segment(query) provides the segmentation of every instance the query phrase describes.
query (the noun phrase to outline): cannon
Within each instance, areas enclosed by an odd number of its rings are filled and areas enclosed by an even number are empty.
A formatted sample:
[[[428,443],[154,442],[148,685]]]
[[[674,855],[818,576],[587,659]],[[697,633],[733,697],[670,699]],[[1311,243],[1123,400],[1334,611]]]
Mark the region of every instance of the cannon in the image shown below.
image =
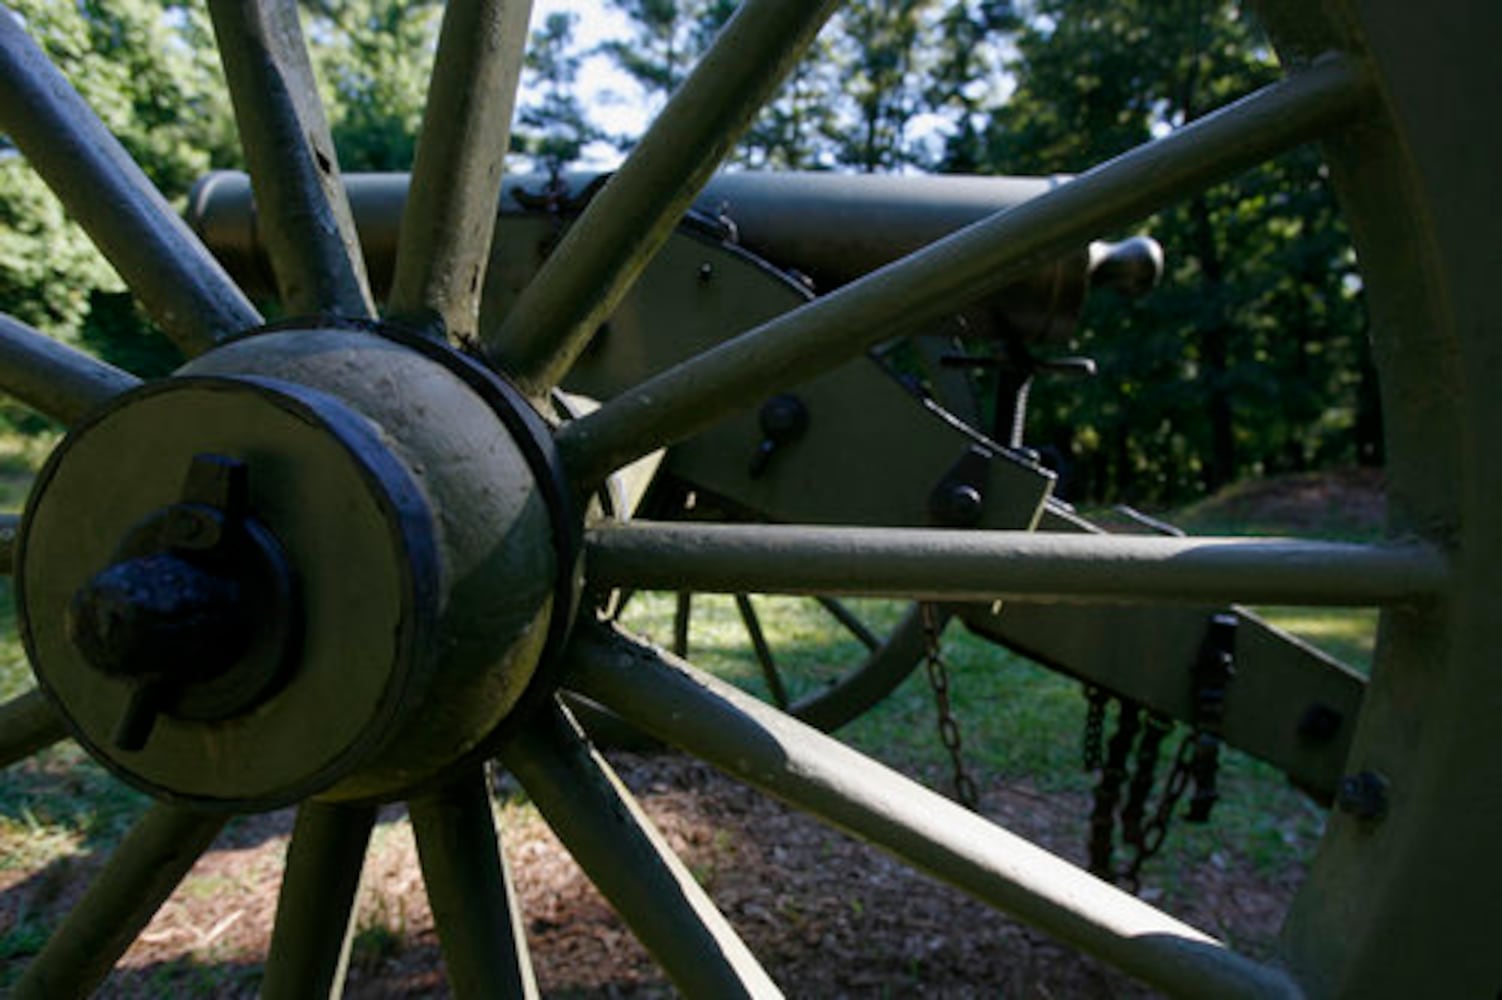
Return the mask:
[[[485,761],[503,764],[681,990],[692,995],[774,994],[777,988],[608,772],[560,694],[580,697],[1170,992],[1222,996],[1477,994],[1497,989],[1493,920],[1502,761],[1490,738],[1502,694],[1492,667],[1491,628],[1498,612],[1495,448],[1498,303],[1487,284],[1499,144],[1475,95],[1495,91],[1498,12],[1482,5],[1263,4],[1288,75],[1225,109],[858,276],[829,275],[815,296],[777,260],[726,242],[727,223],[749,244],[758,215],[707,205],[707,233],[680,224],[729,143],[834,5],[749,0],[621,169],[546,239],[546,257],[491,257],[506,129],[527,4],[451,4],[386,295],[372,290],[290,4],[212,4],[282,316],[271,324],[169,208],[9,16],[0,17],[0,123],[190,360],[172,377],[149,383],[0,319],[0,389],[70,426],[28,499],[7,554],[38,688],[0,707],[0,761],[11,762],[70,734],[120,777],[158,798],[24,974],[17,996],[77,995],[94,987],[232,813],[299,804],[263,990],[270,996],[337,990],[352,898],[377,802],[407,801],[456,994],[527,994],[530,976],[489,809]],[[1100,536],[1048,501],[1050,477],[1021,452],[880,371],[860,369],[904,400],[887,408],[923,477],[905,496],[833,495],[798,473],[841,411],[809,396],[805,434],[779,442],[758,419],[774,395],[811,393],[871,347],[911,334],[1080,254],[1090,241],[1265,156],[1320,138],[1358,243],[1384,389],[1391,537],[1376,544]],[[1350,782],[1362,804],[1335,812],[1274,962],[1257,962],[864,758],[794,717],[742,694],[601,619],[610,592],[665,585],[695,591],[873,594],[962,607],[967,624],[1184,716],[1193,693],[1089,656],[1091,637],[1052,653],[1040,647],[1070,622],[1128,623],[1200,648],[1207,608],[1242,602],[1376,605],[1384,610],[1370,688],[1272,635],[1269,671],[1239,670],[1223,733],[1319,788]],[[671,263],[683,296],[720,297],[726,327],[678,336],[627,337],[623,305]],[[749,509],[732,524],[636,517],[632,471],[691,482]],[[1323,740],[1297,725],[1314,703],[1340,717]],[[683,354],[628,363],[610,352],[633,346]],[[1234,653],[1241,663],[1257,630],[1238,617]],[[600,400],[595,409],[554,395],[563,384]],[[964,528],[917,526],[975,516]]]
[[[1052,494],[1054,475],[1024,446],[1020,425],[1027,380],[1050,363],[1033,356],[1068,340],[1092,283],[1141,295],[1157,281],[1162,250],[1138,237],[1115,246],[1097,242],[1039,266],[978,301],[964,303],[911,337],[890,341],[800,385],[771,382],[762,405],[731,416],[654,457],[650,469],[612,479],[614,506],[642,519],[1100,532]],[[967,224],[1057,188],[1064,179],[731,173],[712,177],[662,251],[597,333],[561,388],[592,407],[748,328],[830,292]],[[1339,782],[1365,683],[1358,673],[1272,627],[1244,608],[1003,604],[945,604],[937,614],[1057,670],[1193,727],[1198,703],[1194,669],[1216,614],[1233,613],[1239,625],[1237,689],[1215,731],[1231,743],[1279,767],[1327,803]],[[825,731],[837,729],[877,703],[922,662],[928,642],[922,610],[916,604],[888,636],[868,638],[871,654],[832,682],[809,687],[782,676],[764,640],[756,639],[765,685],[781,708]],[[491,301],[523,290],[546,260],[555,237],[607,178],[514,176],[504,180],[489,270]],[[250,179],[240,172],[204,177],[190,199],[189,222],[244,289],[263,295],[275,291],[265,241],[257,229]],[[350,175],[344,180],[376,294],[388,287],[409,179],[399,175]],[[976,383],[960,365],[991,363],[993,390],[1003,400],[986,427]],[[675,653],[685,653],[690,597],[684,595],[675,624]],[[737,603],[753,638],[763,632],[744,594]],[[674,571],[665,563],[645,583],[673,589]]]

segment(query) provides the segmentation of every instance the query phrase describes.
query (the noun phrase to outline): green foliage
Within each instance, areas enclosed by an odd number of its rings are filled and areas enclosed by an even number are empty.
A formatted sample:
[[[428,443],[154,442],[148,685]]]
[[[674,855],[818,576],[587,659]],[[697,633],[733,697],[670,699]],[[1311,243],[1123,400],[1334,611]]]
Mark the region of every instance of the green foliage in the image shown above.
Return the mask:
[[[1263,164],[1150,220],[1144,228],[1164,245],[1170,263],[1162,286],[1141,301],[1127,302],[1107,291],[1093,294],[1075,350],[1097,358],[1101,375],[1090,383],[1042,384],[1033,392],[1032,441],[1049,444],[1071,459],[1076,496],[1158,503],[1181,501],[1245,476],[1380,460],[1380,432],[1355,257],[1316,152],[1306,148]],[[1004,173],[1047,174],[1079,171],[1188,122],[1278,77],[1275,61],[1254,20],[1228,2],[1160,3],[1143,0],[1037,0],[1014,35],[1017,88],[1006,104],[987,113],[984,127],[957,134],[951,146],[953,166]]]
[[[435,0],[308,0],[307,37],[343,171],[410,171],[435,54],[442,5]]]
[[[541,28],[533,32],[525,59],[530,83],[541,94],[535,102],[522,104],[512,145],[533,157],[549,172],[556,175],[568,164],[578,159],[586,144],[605,136],[591,121],[573,89],[582,60],[574,42],[576,15],[555,12],[548,17]]]
[[[179,204],[194,180],[213,166],[234,166],[239,160],[225,92],[213,53],[206,14],[196,6],[161,0],[119,0],[70,3],[22,0],[13,4],[29,32],[167,198]],[[0,154],[0,309],[58,338],[93,351],[143,374],[161,374],[177,362],[174,350],[134,306],[115,273],[17,151],[8,145]],[[12,430],[31,433],[51,426],[9,404],[0,411],[0,422]]]
[[[675,90],[733,13],[738,0],[610,0],[610,5],[627,15],[634,30],[631,38],[606,40],[599,48],[649,93],[667,94]]]

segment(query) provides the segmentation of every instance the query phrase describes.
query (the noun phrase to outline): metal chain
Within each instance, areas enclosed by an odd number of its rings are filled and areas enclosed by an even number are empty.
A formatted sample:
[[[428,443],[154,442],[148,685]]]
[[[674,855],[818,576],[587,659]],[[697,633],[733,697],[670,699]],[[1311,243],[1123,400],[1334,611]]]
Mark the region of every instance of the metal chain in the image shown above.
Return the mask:
[[[1161,798],[1152,818],[1142,828],[1140,837],[1132,845],[1134,849],[1133,858],[1121,874],[1121,880],[1135,891],[1142,865],[1160,850],[1165,840],[1168,826],[1178,803],[1188,788],[1192,777],[1192,762],[1194,758],[1198,734],[1190,731],[1180,744]]]
[[[1140,842],[1143,835],[1143,820],[1156,779],[1156,771],[1163,741],[1172,727],[1172,720],[1158,712],[1151,712],[1146,717],[1139,743],[1127,801],[1121,812],[1122,836],[1124,844],[1135,845]]]
[[[920,606],[925,643],[926,673],[934,694],[938,720],[938,736],[950,756],[953,772],[953,782],[957,801],[971,811],[978,810],[978,788],[966,770],[963,759],[961,734],[952,713],[949,697],[949,677],[947,667],[939,654],[939,630],[936,611],[933,604],[924,602]]]
[[[1126,778],[1128,758],[1138,733],[1140,712],[1138,704],[1127,699],[1119,699],[1117,728],[1111,738],[1099,781],[1094,791],[1094,805],[1090,821],[1089,856],[1089,869],[1091,873],[1109,881],[1113,878],[1113,864],[1115,817],[1116,808],[1121,796],[1121,787]]]
[[[1083,739],[1082,758],[1084,772],[1092,773],[1100,769],[1104,759],[1104,726],[1106,706],[1109,699],[1108,693],[1103,689],[1094,685],[1085,685],[1084,691],[1088,704]]]

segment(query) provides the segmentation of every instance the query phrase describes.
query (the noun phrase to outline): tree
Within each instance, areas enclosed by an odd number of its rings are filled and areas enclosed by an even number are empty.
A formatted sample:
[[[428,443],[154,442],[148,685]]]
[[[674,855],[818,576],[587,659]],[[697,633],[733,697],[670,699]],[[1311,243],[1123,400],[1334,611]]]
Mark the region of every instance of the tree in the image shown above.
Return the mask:
[[[835,56],[841,72],[844,121],[834,136],[838,161],[866,172],[889,171],[916,161],[908,142],[907,125],[919,111],[924,95],[925,53],[920,46],[927,20],[940,6],[932,0],[890,0],[880,3],[851,4],[841,13],[836,27]]]
[[[225,89],[212,56],[206,15],[195,6],[161,0],[86,0],[76,3],[19,0],[11,6],[35,39],[168,199],[179,204],[193,181],[213,166],[234,166],[239,162]],[[49,333],[149,375],[162,373],[178,362],[175,350],[144,318],[114,272],[18,152],[8,142],[0,150],[0,309]]]
[[[574,89],[582,58],[574,42],[575,15],[568,13],[552,13],[541,28],[533,32],[526,56],[528,83],[539,94],[535,101],[523,104],[519,111],[517,127],[513,135],[513,147],[531,156],[556,179],[565,166],[578,159],[587,144],[604,137],[601,130],[591,123]]]
[[[343,171],[402,171],[411,170],[436,49],[441,10],[439,0],[305,0],[309,23],[306,33]]]
[[[1165,245],[1171,265],[1163,286],[1142,301],[1126,303],[1105,292],[1094,295],[1077,345],[1100,362],[1101,376],[1089,384],[1043,385],[1034,395],[1037,437],[1073,455],[1095,497],[1169,502],[1214,489],[1239,476],[1305,468],[1316,462],[1373,460],[1370,369],[1353,255],[1316,154],[1305,148],[1254,169],[1148,221],[1147,229]],[[990,110],[983,127],[951,146],[954,162],[1006,173],[1045,174],[1075,172],[1177,127],[1277,77],[1276,63],[1254,20],[1225,0],[1036,0],[1014,35],[1017,89],[1005,105]]]

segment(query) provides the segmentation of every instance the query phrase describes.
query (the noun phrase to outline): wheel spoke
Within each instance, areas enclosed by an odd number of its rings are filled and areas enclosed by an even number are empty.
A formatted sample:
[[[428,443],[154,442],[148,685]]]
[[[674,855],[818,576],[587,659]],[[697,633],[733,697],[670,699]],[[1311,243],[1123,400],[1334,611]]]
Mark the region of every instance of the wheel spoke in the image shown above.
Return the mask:
[[[0,389],[40,413],[64,424],[71,424],[91,410],[139,384],[139,380],[132,375],[58,342],[8,315],[0,314]]]
[[[881,640],[841,602],[833,598],[820,595],[816,599],[820,606],[833,617],[863,645],[869,650],[875,651],[882,645]]]
[[[0,768],[7,767],[66,737],[67,731],[61,719],[43,694],[34,689],[12,699],[0,706]]]
[[[769,389],[801,383],[874,344],[915,328],[1006,284],[1021,272],[1085,244],[1094,237],[1130,223],[1190,193],[1345,122],[1360,108],[1370,89],[1360,66],[1345,56],[1327,56],[1310,67],[1164,137],[1123,154],[1030,201],[976,223],[916,253],[663,372],[563,428],[559,441],[568,468],[580,487],[590,487],[631,460],[688,437],[727,414],[765,399]]]
[[[388,314],[414,327],[431,330],[440,325],[450,335],[470,335],[476,332],[481,288],[495,223],[501,180],[532,5],[531,0],[468,0],[447,5],[408,197],[403,218]]]
[[[927,632],[920,606],[914,604],[906,613],[889,635],[860,669],[845,676],[833,687],[817,693],[793,705],[789,713],[826,733],[836,730],[873,708],[896,688],[922,660],[927,649]],[[949,608],[938,604],[934,610],[936,630],[942,630],[950,615]]]
[[[1222,944],[801,723],[658,650],[599,630],[574,638],[570,667],[574,686],[648,732],[911,863],[981,899],[1176,994],[1234,997],[1295,995],[1293,984],[1282,974],[1230,952]]]
[[[675,654],[685,658],[688,654],[692,612],[692,593],[688,591],[679,591],[676,596],[674,619],[673,642],[672,649]]]
[[[1009,599],[1204,603],[1233,602],[1325,606],[1399,605],[1423,602],[1441,593],[1449,571],[1446,556],[1428,543],[1350,544],[1273,538],[1114,536],[1035,532],[649,522],[595,528],[586,534],[586,556],[592,583],[599,586],[691,587],[694,591],[732,593],[747,589],[768,593],[843,594],[953,601]]]
[[[787,75],[837,4],[828,0],[746,0],[622,166],[589,205],[505,317],[483,316],[482,330],[486,354],[537,396],[557,385],[599,326],[612,312],[753,117]]]
[[[606,763],[587,743],[574,721],[560,705],[538,711],[501,752],[503,762],[518,779],[572,856],[666,971],[681,993],[688,996],[776,996],[781,994],[696,881],[669,848]]]
[[[737,593],[734,597],[737,608],[746,631],[752,643],[754,652],[774,703],[781,708],[787,708],[789,701],[788,694],[775,664],[775,660],[766,640],[756,612],[748,594]]]
[[[134,824],[92,884],[26,970],[13,995],[20,1000],[90,995],[211,843],[224,824],[229,814],[200,812],[158,803]]]
[[[307,802],[299,807],[287,857],[261,995],[270,1000],[298,997],[340,997],[349,955],[354,907],[376,810],[374,806],[352,806]]]
[[[364,318],[374,313],[358,238],[337,163],[336,153],[303,37],[295,0],[211,0],[209,7],[256,201],[258,219],[283,304],[291,315],[325,313]]]
[[[427,892],[433,909],[452,992],[458,997],[536,997],[537,991],[519,911],[506,862],[497,839],[488,784],[484,772],[475,768],[438,791],[408,802]]]
[[[8,11],[0,10],[0,116],[0,126],[139,297],[152,319],[188,354],[204,350],[220,338],[261,323],[260,315],[158,192],[108,130]]]

